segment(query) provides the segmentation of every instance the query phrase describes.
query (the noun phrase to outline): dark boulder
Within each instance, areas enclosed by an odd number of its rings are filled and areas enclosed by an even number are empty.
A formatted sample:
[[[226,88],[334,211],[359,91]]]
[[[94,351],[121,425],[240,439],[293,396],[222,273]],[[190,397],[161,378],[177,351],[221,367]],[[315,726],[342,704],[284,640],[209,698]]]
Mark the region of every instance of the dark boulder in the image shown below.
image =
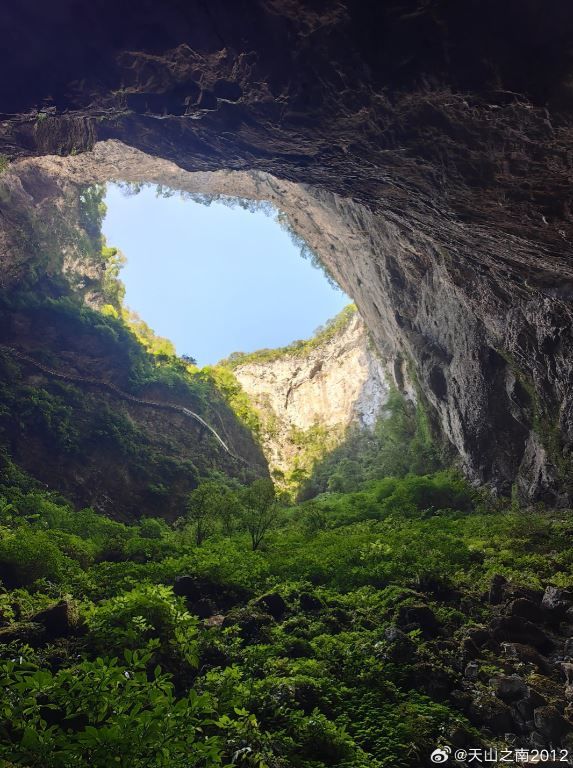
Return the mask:
[[[534,646],[537,650],[544,651],[549,651],[552,647],[552,642],[544,631],[531,622],[519,616],[511,616],[498,618],[492,621],[490,626],[492,636],[500,642],[511,642]]]
[[[299,602],[301,610],[308,612],[316,612],[320,611],[323,607],[323,603],[319,598],[314,595],[310,593],[304,592],[299,595]]]
[[[420,629],[424,637],[429,638],[433,637],[437,634],[439,626],[434,613],[427,605],[414,605],[412,606],[400,606],[396,620],[397,625],[406,632]]]
[[[534,721],[537,731],[554,745],[559,743],[563,735],[569,731],[570,727],[555,707],[551,705],[547,705],[534,709]]]
[[[174,595],[182,597],[192,600],[199,600],[210,590],[205,590],[205,583],[194,577],[185,575],[183,576],[177,577],[173,587]]]
[[[515,674],[511,675],[501,675],[491,679],[489,683],[496,696],[506,702],[510,702],[525,698],[529,694],[529,689],[523,678]]]
[[[201,619],[206,619],[217,614],[218,613],[218,609],[215,603],[210,598],[203,598],[194,602],[190,608],[190,609],[194,615]]]
[[[287,606],[282,596],[277,593],[270,593],[263,596],[254,602],[255,605],[271,615],[276,620],[280,620],[285,614],[287,610]]]
[[[73,607],[69,601],[63,600],[62,601],[39,612],[30,617],[30,621],[37,623],[43,626],[45,630],[45,635],[47,640],[59,637],[66,637],[73,633],[76,625]]]
[[[254,607],[250,608],[246,607],[233,609],[225,618],[221,626],[225,628],[234,626],[238,627],[241,638],[247,643],[255,643],[260,642],[268,638],[268,632],[269,626],[273,623],[273,619],[268,613]]]
[[[46,634],[45,627],[39,623],[29,622],[19,622],[0,628],[0,645],[5,644],[16,643],[20,645],[28,645],[32,647],[37,647],[43,643],[46,639]]]
[[[500,650],[499,643],[492,637],[491,633],[488,629],[481,627],[469,627],[461,641],[461,648],[463,661],[466,662],[480,657],[484,651],[491,651],[497,654]]]
[[[503,575],[495,574],[492,579],[489,590],[488,597],[490,604],[495,605],[501,604],[503,602],[505,595],[505,591],[508,584],[507,580]]]
[[[523,597],[519,597],[511,601],[507,607],[507,614],[523,618],[534,623],[542,623],[544,619],[544,613],[541,607],[533,601]]]
[[[541,602],[542,607],[545,611],[548,618],[553,623],[557,624],[565,619],[569,608],[573,606],[573,595],[570,591],[560,588],[549,586],[546,589]]]

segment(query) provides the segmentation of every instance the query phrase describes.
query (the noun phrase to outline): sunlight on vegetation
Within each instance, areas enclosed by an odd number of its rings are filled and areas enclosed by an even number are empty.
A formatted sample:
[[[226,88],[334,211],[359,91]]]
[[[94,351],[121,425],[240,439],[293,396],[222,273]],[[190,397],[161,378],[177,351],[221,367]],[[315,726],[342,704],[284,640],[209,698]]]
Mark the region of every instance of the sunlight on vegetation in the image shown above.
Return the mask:
[[[478,744],[480,735],[452,694],[463,685],[460,650],[495,617],[495,606],[484,597],[496,577],[517,588],[573,587],[571,524],[566,512],[520,506],[471,487],[450,464],[442,446],[436,441],[421,397],[413,404],[394,389],[373,431],[350,429],[339,446],[324,452],[329,437],[323,426],[291,437],[314,461],[291,468],[301,488],[297,503],[278,490],[263,469],[220,455],[208,435],[187,437],[188,424],[174,438],[174,422],[161,425],[169,435],[159,447],[149,437],[160,428],[148,413],[140,420],[82,384],[27,373],[26,362],[4,346],[0,356],[0,764],[9,768],[159,768],[418,768],[440,739]],[[91,187],[80,198],[86,257],[101,268],[101,280],[90,286],[98,308],[90,308],[57,277],[37,284],[35,273],[14,292],[0,291],[0,326],[26,330],[25,341],[43,365],[78,370],[96,360],[97,373],[129,395],[159,397],[188,406],[230,428],[253,449],[252,437],[272,428],[251,405],[231,369],[245,362],[273,360],[275,355],[302,356],[334,336],[356,315],[352,305],[310,339],[283,348],[233,356],[224,364],[199,370],[192,359],[178,358],[170,342],[155,335],[142,319],[125,307],[120,272],[124,257],[101,237],[103,187]],[[24,469],[26,459],[39,455],[53,488],[65,485],[57,458],[73,459],[80,474],[95,456],[104,457],[99,477],[118,467],[122,471],[115,493],[122,498],[121,521],[107,517],[95,503],[78,503],[48,488]],[[508,665],[499,643],[485,649],[477,684],[481,705],[494,708],[485,683]],[[26,454],[16,452],[24,434]]]

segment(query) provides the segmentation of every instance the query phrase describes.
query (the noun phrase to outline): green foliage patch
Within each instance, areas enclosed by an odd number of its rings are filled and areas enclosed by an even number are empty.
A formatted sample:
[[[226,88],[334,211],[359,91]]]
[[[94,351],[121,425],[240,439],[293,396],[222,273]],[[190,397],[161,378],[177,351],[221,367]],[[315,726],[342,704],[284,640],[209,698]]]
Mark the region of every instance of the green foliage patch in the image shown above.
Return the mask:
[[[446,699],[435,696],[430,684],[433,674],[457,684],[455,660],[420,629],[402,633],[399,647],[388,633],[408,610],[430,610],[439,628],[438,638],[456,638],[465,625],[487,620],[489,608],[481,600],[493,574],[502,574],[515,584],[537,587],[548,583],[573,586],[568,514],[537,509],[526,512],[473,490],[452,471],[374,479],[352,493],[324,493],[304,503],[285,507],[264,484],[242,487],[216,475],[190,495],[188,507],[174,526],[149,517],[132,526],[108,519],[90,510],[76,510],[62,499],[37,487],[3,455],[0,507],[0,681],[6,694],[0,707],[0,757],[16,765],[53,768],[76,766],[198,766],[228,765],[315,768],[413,768],[425,760],[438,735],[473,731],[461,713]],[[30,645],[36,613],[63,598],[78,616],[70,633]],[[180,575],[192,580],[198,591],[186,601],[172,592]],[[197,542],[198,507],[207,511],[208,533]],[[207,605],[209,614],[223,612],[225,621],[200,620]]]

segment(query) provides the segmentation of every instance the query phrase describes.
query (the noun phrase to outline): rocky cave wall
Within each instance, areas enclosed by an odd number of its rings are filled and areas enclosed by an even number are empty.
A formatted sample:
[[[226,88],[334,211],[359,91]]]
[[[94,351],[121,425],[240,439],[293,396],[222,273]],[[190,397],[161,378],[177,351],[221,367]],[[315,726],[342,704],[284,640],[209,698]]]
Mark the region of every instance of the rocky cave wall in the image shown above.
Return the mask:
[[[565,503],[571,498],[573,422],[572,381],[572,209],[573,5],[555,0],[449,3],[442,0],[342,1],[254,0],[145,4],[96,0],[81,9],[70,0],[39,9],[31,0],[7,3],[0,19],[6,70],[15,73],[3,85],[0,151],[10,160],[57,155],[69,158],[41,161],[65,165],[121,145],[194,174],[210,172],[246,196],[277,198],[297,231],[307,239],[358,306],[381,349],[394,356],[398,383],[408,368],[471,478],[508,492],[515,481],[524,496]],[[108,178],[129,177],[124,163],[101,174]]]
[[[385,365],[372,347],[367,328],[358,313],[354,313],[347,324],[332,336],[301,354],[288,349],[270,359],[249,359],[232,367],[234,374],[260,415],[262,422],[262,443],[271,472],[279,470],[277,477],[290,477],[293,470],[311,471],[315,461],[341,443],[348,427],[353,424],[362,429],[372,429],[383,410],[389,395],[388,377]]]

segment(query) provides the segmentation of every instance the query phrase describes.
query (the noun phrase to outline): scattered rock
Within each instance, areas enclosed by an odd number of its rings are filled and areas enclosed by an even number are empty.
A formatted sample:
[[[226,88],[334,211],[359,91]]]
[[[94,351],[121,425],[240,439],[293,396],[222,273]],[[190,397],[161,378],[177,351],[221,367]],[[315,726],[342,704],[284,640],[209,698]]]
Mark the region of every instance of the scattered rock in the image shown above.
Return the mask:
[[[210,628],[219,627],[223,624],[225,617],[223,614],[216,614],[209,617],[204,620],[204,626]]]
[[[561,739],[568,729],[568,725],[557,709],[552,704],[534,709],[534,720],[535,726],[539,733],[548,739],[552,744],[559,743]]]
[[[477,681],[479,674],[480,666],[477,661],[470,661],[466,666],[464,672],[464,677],[471,681]]]
[[[401,606],[396,620],[397,624],[406,632],[421,629],[423,637],[433,637],[437,634],[438,628],[438,624],[434,612],[427,605],[416,605],[412,606]]]
[[[299,598],[300,608],[304,611],[311,612],[315,612],[319,611],[323,608],[323,604],[321,600],[317,597],[309,593],[304,592],[300,594]]]
[[[39,612],[30,617],[30,621],[41,625],[44,627],[47,640],[59,637],[67,637],[74,631],[75,623],[75,613],[72,605],[69,601],[64,600]]]
[[[491,679],[489,683],[497,697],[507,702],[515,701],[523,698],[527,696],[529,690],[527,685],[523,679],[518,675],[514,674],[512,675],[502,675]]]
[[[24,645],[25,644],[35,648],[42,643],[46,638],[46,634],[45,627],[39,623],[31,622],[18,622],[5,627],[0,628],[0,644],[6,644],[14,642]]]
[[[531,622],[519,616],[511,616],[494,619],[491,623],[491,632],[494,638],[501,642],[506,641],[534,646],[538,650],[543,651],[547,651],[551,649],[553,644],[545,632]]]
[[[549,663],[536,649],[531,646],[520,643],[511,643],[507,642],[502,644],[502,649],[507,658],[514,661],[535,666],[538,671],[546,675],[551,673],[551,667]]]
[[[567,685],[573,685],[573,662],[561,662],[561,668],[565,677]]]
[[[270,593],[262,597],[255,601],[255,605],[270,614],[274,619],[279,620],[283,617],[287,610],[287,606],[282,596],[277,593]]]

